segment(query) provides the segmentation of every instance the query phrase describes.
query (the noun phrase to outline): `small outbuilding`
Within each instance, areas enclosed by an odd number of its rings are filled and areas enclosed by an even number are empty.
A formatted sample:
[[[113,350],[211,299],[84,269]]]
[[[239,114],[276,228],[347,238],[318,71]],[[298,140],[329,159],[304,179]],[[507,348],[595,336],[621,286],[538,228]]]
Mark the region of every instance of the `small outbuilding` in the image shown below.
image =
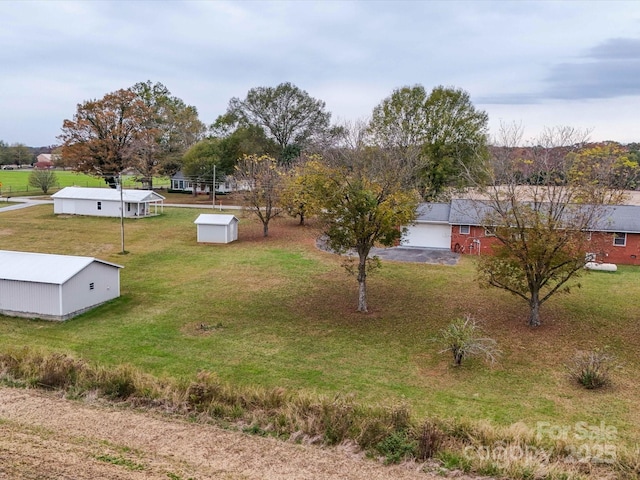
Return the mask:
[[[229,243],[238,239],[238,220],[234,215],[226,214],[200,214],[194,222],[197,226],[197,241],[203,243]]]
[[[143,190],[123,189],[121,194],[120,189],[104,188],[66,187],[51,196],[54,201],[54,214],[61,214],[84,215],[111,217],[120,217],[122,205],[124,209],[124,218],[139,218],[156,215],[163,211],[163,202],[165,197],[151,190]]]
[[[47,254],[0,250],[0,314],[4,315],[62,321],[74,317],[103,303],[120,296],[120,270],[122,266],[90,257]]]

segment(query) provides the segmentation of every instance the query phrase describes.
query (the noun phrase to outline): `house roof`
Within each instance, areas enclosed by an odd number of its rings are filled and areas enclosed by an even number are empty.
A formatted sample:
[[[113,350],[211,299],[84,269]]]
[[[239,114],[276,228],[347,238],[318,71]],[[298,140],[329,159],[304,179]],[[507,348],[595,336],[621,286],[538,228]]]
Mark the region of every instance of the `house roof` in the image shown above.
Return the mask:
[[[418,206],[416,213],[416,222],[423,223],[448,223],[450,214],[451,204],[449,203],[423,203]]]
[[[617,232],[636,233],[640,233],[640,206],[632,205],[613,205],[609,206],[605,206],[603,213],[593,231]]]
[[[492,210],[488,203],[480,200],[460,199],[453,199],[450,204],[432,203],[434,204],[424,203],[418,206],[416,222],[425,223],[448,223],[454,225],[484,225],[484,219],[488,218]],[[591,231],[640,233],[640,205],[609,205],[603,207],[602,212],[597,214],[599,219]]]
[[[109,188],[66,187],[51,196],[52,198],[92,200],[103,201],[120,201],[120,190]],[[165,197],[151,190],[138,190],[124,189],[122,193],[123,201],[130,203],[142,203],[162,201]]]
[[[228,225],[235,220],[237,223],[238,219],[234,215],[226,214],[200,214],[194,223],[200,225]]]
[[[10,251],[0,250],[0,280],[8,280],[55,284],[61,285],[92,263],[97,262],[117,268],[123,268],[122,266],[91,257],[76,256]]]

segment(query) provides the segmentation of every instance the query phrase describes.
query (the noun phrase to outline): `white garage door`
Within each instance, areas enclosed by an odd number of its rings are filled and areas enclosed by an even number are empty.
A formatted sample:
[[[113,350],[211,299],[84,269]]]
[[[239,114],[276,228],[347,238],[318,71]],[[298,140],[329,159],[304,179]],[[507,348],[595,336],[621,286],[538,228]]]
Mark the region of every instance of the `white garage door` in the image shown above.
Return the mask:
[[[442,248],[451,249],[451,226],[448,224],[416,224],[407,228],[407,233],[403,238],[402,245],[406,246],[432,248]]]

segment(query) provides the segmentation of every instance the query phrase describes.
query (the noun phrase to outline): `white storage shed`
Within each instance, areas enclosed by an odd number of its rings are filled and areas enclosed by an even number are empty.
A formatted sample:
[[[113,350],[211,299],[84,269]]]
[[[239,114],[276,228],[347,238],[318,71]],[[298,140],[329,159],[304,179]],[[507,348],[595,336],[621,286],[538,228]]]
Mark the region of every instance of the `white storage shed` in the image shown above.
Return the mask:
[[[53,320],[66,320],[110,300],[120,296],[120,270],[122,266],[90,257],[59,255],[0,250],[0,314],[4,315]]]
[[[229,243],[238,239],[238,220],[234,215],[226,214],[200,214],[194,222],[197,226],[197,241],[203,243]]]
[[[63,214],[88,215],[94,216],[121,217],[121,205],[124,205],[124,216],[128,218],[139,218],[158,214],[158,207],[162,213],[165,197],[151,190],[132,190],[124,189],[121,194],[120,189],[104,188],[66,187],[51,196],[54,201],[54,214]]]

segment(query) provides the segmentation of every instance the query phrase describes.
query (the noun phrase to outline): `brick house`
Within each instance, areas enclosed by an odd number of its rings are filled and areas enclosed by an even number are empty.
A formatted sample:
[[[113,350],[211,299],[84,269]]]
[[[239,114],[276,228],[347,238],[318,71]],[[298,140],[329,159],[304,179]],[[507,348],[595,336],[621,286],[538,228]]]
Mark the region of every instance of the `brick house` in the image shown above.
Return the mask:
[[[497,240],[484,226],[483,221],[490,211],[490,207],[479,201],[463,199],[456,199],[448,203],[420,204],[414,224],[406,227],[406,233],[401,245],[430,248],[447,248],[455,252],[466,254],[490,254]],[[640,206],[632,205],[612,205],[603,207],[603,213],[598,223],[588,235],[592,248],[593,261],[629,265],[640,265]]]

